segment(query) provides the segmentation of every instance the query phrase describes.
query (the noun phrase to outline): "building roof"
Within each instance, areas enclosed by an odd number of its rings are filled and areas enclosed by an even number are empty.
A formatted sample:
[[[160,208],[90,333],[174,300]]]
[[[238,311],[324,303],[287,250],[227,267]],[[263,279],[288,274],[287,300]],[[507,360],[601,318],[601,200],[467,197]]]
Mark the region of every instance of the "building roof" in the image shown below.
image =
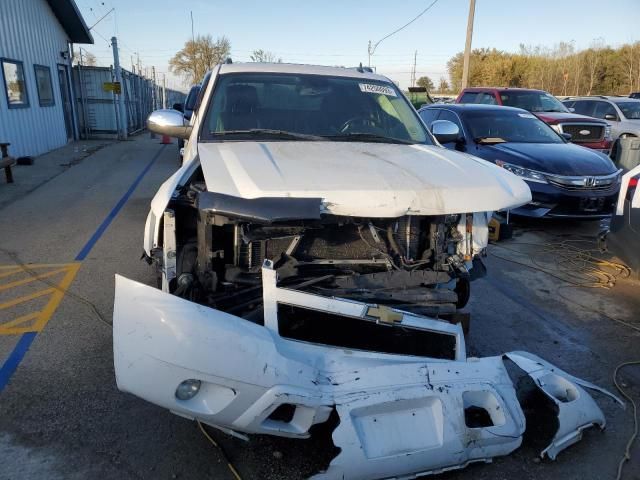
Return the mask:
[[[74,0],[47,0],[47,2],[72,43],[93,44],[94,41],[89,29],[76,5]]]

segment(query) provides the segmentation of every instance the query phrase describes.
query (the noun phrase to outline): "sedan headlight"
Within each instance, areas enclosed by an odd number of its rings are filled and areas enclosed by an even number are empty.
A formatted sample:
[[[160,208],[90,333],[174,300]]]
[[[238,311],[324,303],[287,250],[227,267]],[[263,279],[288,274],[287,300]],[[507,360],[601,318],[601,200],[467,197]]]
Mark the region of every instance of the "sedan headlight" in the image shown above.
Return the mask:
[[[518,176],[528,181],[540,183],[547,183],[545,175],[539,172],[504,162],[500,160],[496,160],[496,164],[501,167]]]

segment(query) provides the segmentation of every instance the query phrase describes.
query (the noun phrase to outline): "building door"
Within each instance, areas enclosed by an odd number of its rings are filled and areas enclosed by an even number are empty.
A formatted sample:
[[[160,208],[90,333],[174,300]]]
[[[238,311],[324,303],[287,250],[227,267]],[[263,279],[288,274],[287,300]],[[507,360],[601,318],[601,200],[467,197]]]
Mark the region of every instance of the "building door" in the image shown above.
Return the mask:
[[[58,75],[61,92],[61,96],[66,132],[68,141],[73,140],[73,115],[72,110],[71,95],[66,65],[58,65]]]

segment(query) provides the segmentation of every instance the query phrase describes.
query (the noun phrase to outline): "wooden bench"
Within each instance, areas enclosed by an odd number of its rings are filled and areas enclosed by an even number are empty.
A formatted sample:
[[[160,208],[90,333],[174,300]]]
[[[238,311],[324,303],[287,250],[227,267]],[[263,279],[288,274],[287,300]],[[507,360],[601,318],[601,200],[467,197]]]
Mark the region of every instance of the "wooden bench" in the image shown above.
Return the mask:
[[[7,183],[12,183],[14,182],[12,173],[11,168],[16,162],[15,158],[9,156],[8,152],[8,148],[10,145],[10,143],[0,143],[0,149],[1,153],[0,160],[0,168],[4,168]]]

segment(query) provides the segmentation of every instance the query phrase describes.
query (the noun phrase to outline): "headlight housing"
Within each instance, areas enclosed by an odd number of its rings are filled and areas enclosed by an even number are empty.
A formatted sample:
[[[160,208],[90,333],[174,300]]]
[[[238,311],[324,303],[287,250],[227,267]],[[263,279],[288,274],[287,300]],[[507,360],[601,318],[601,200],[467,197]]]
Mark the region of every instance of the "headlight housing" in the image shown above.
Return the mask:
[[[522,178],[527,181],[535,182],[540,183],[548,183],[545,175],[539,172],[515,165],[507,163],[501,160],[496,160],[496,165],[497,165]]]
[[[559,134],[561,134],[563,133],[559,125],[555,124],[551,125],[549,125],[551,128]]]
[[[604,139],[607,140],[611,140],[612,138],[611,129],[611,125],[607,124],[605,127]]]

